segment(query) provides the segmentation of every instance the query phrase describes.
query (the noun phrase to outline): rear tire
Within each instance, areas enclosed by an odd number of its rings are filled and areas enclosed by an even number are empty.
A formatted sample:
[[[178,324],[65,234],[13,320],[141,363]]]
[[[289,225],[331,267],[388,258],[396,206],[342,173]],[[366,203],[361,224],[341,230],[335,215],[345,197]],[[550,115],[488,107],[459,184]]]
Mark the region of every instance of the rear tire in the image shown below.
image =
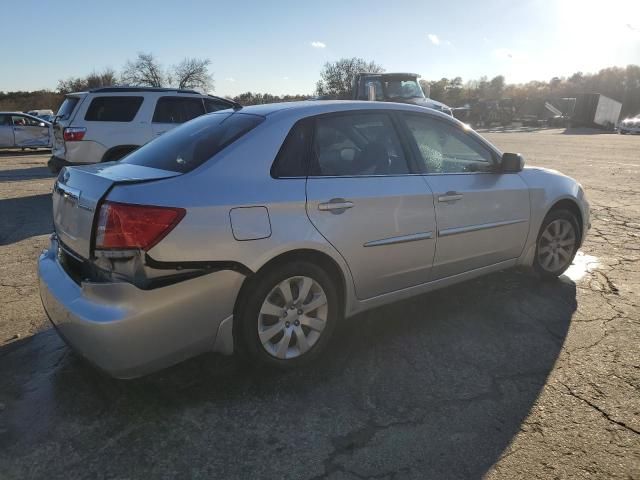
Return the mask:
[[[536,242],[536,251],[533,266],[537,273],[544,279],[555,279],[564,273],[572,263],[580,244],[581,234],[578,221],[575,215],[568,210],[558,209],[549,212],[542,223]]]
[[[105,162],[116,161],[120,160],[130,153],[136,150],[136,148],[128,147],[117,147],[108,151],[102,158],[101,162]]]
[[[340,316],[340,298],[333,279],[325,270],[315,264],[303,261],[295,261],[290,263],[279,265],[257,274],[243,290],[242,297],[238,299],[237,317],[235,336],[240,352],[252,360],[263,365],[283,369],[291,369],[307,364],[317,358],[326,348]]]

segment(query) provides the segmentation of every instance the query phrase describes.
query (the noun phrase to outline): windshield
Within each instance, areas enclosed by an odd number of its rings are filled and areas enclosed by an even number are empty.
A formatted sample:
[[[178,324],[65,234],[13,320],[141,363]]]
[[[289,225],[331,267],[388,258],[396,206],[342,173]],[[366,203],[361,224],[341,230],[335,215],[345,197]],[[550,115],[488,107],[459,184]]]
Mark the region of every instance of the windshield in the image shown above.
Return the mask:
[[[424,94],[420,86],[416,80],[410,80],[390,79],[383,81],[385,96],[390,99],[397,98],[407,99],[416,98],[424,98]]]
[[[185,123],[178,127],[171,130],[160,137],[144,145],[123,159],[120,163],[126,163],[183,173],[189,172],[209,159],[224,148],[257,126],[264,120],[262,116],[225,111],[224,113],[214,113],[203,115]]]

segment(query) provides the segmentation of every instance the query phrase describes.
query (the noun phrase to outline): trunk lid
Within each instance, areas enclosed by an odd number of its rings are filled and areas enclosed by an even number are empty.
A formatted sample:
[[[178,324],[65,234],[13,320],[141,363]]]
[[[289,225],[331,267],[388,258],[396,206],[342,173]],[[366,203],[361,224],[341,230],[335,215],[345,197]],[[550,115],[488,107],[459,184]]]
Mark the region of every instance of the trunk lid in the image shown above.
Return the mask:
[[[85,259],[90,259],[93,240],[93,229],[96,216],[99,212],[100,201],[104,198],[113,185],[118,184],[153,181],[180,175],[179,173],[142,166],[129,164],[117,163],[113,164],[98,164],[89,166],[65,168],[61,171],[54,186],[53,197],[53,215],[55,231],[61,243],[77,255]]]

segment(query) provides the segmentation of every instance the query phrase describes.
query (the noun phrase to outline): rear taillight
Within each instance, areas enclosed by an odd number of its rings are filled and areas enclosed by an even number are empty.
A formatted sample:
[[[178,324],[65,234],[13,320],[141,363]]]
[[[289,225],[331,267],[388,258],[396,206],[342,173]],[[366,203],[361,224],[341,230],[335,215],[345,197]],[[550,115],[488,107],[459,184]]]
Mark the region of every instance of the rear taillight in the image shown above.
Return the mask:
[[[185,215],[185,209],[179,208],[139,205],[110,202],[104,202],[101,207],[97,227],[95,249],[136,249],[149,250],[167,235],[181,220]]]
[[[83,127],[68,127],[63,129],[63,137],[65,141],[81,141],[84,137],[87,129]]]

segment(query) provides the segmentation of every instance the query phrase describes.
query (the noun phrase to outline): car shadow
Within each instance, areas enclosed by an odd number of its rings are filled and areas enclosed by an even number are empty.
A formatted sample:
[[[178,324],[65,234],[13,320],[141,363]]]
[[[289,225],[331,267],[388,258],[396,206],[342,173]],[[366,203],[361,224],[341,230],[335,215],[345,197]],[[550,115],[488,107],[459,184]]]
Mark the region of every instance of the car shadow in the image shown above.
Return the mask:
[[[5,157],[20,157],[39,156],[46,155],[51,153],[51,149],[45,148],[39,148],[37,149],[29,149],[23,150],[19,149],[9,150],[4,149],[0,150],[0,158]]]
[[[35,236],[49,233],[53,231],[51,194],[40,194],[36,195],[14,198],[0,199],[0,246],[7,245]]]
[[[98,475],[128,478],[142,472],[147,476],[242,478],[314,478],[352,472],[359,478],[396,472],[413,472],[415,478],[481,478],[507,448],[539,396],[563,346],[576,306],[576,285],[566,280],[543,283],[523,272],[509,270],[373,310],[339,324],[327,353],[308,367],[286,372],[266,370],[233,358],[209,353],[149,376],[129,381],[115,380],[99,372],[69,350],[52,330],[0,348],[0,401],[7,406],[3,417],[0,412],[0,453],[0,464],[17,474],[25,471],[48,478]]]
[[[40,179],[49,178],[53,179],[56,175],[51,172],[47,167],[40,166],[36,167],[6,170],[0,170],[0,183],[20,181]]]

